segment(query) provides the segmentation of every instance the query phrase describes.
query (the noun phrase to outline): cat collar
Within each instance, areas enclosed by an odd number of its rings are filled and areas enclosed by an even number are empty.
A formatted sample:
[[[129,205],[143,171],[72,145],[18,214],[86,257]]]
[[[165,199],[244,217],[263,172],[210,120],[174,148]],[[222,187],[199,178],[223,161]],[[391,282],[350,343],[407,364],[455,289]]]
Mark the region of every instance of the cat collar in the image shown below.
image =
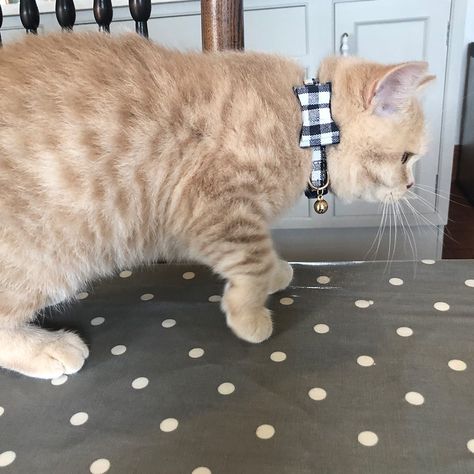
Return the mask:
[[[340,139],[340,132],[331,115],[330,105],[331,95],[331,82],[322,84],[313,79],[310,83],[306,83],[302,86],[294,87],[294,91],[298,98],[301,106],[303,123],[300,138],[300,148],[313,148],[312,157],[312,170],[305,193],[308,198],[315,198],[314,208],[317,213],[322,214],[327,211],[328,205],[323,196],[327,193],[329,181],[327,171],[326,146],[339,143]]]

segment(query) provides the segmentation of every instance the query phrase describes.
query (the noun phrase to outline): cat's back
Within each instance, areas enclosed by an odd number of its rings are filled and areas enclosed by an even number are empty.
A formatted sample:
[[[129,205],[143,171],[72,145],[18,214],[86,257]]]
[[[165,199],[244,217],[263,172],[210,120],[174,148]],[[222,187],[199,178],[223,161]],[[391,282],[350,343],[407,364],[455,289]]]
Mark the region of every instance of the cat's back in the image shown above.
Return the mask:
[[[36,85],[46,92],[53,90],[95,88],[98,93],[101,85],[118,87],[132,85],[146,90],[153,85],[155,91],[166,91],[192,85],[193,91],[210,86],[215,90],[227,83],[252,87],[258,84],[268,87],[267,94],[278,84],[295,85],[302,77],[302,68],[292,61],[279,56],[259,53],[225,52],[203,54],[199,52],[183,52],[163,47],[132,33],[115,36],[105,35],[101,33],[58,33],[42,36],[27,36],[22,40],[6,45],[0,52],[0,92],[23,91],[23,95],[33,91]],[[186,90],[181,90],[182,95],[186,96]]]

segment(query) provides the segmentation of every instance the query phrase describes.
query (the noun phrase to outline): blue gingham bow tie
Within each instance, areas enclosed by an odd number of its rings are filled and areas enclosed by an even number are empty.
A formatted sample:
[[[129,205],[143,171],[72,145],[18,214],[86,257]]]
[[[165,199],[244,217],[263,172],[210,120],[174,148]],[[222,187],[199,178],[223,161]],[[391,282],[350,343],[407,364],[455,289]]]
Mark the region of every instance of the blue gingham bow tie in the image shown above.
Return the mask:
[[[338,128],[332,118],[330,109],[331,91],[331,83],[320,84],[313,78],[313,83],[293,88],[301,104],[303,124],[301,130],[300,147],[304,148],[313,147],[312,166],[310,181],[313,188],[322,188],[328,183],[327,171],[326,154],[325,149],[326,145],[335,144],[339,143],[340,139],[340,133]],[[306,195],[311,198],[316,197],[316,192],[309,187],[306,192]],[[323,191],[324,195],[327,191],[327,187]]]

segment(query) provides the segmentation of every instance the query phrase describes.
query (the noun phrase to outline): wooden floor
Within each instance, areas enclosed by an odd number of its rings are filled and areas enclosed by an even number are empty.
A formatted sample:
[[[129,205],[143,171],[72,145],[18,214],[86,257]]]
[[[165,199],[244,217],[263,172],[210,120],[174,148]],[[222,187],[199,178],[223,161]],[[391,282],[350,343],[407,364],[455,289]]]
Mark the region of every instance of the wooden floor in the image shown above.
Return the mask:
[[[451,199],[448,224],[445,229],[443,252],[442,257],[445,259],[474,259],[474,207],[467,201],[462,192],[453,181],[451,189]],[[455,171],[452,176],[456,176]]]

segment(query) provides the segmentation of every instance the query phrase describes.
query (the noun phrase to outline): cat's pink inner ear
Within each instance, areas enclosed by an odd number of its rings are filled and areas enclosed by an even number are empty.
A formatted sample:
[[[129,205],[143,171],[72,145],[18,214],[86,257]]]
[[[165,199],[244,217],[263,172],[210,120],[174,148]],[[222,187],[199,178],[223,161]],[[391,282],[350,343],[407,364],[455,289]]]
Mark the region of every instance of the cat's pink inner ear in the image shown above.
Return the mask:
[[[382,76],[374,80],[370,85],[366,94],[366,106],[371,108],[378,115],[390,115],[403,109],[411,97],[415,95],[417,89],[423,82],[425,78],[430,77],[426,74],[428,66],[427,62],[409,62],[389,67]]]

